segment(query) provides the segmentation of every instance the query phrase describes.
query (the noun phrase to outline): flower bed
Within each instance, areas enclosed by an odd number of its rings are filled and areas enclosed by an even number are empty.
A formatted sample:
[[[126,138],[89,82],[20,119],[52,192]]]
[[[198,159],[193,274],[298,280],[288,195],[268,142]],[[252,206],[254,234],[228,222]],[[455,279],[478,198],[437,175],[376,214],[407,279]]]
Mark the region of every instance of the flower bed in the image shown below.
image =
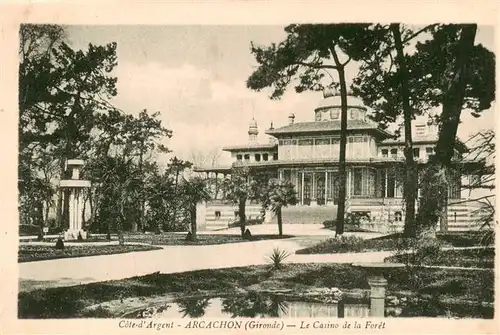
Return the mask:
[[[28,262],[45,260],[67,258],[81,257],[103,255],[116,254],[141,251],[145,251],[162,249],[158,247],[146,245],[112,245],[98,246],[94,245],[80,246],[67,246],[63,249],[57,249],[53,246],[49,245],[30,245],[22,244],[19,246],[18,257],[18,262]]]
[[[442,250],[438,253],[429,253],[422,260],[421,265],[442,266],[459,267],[482,268],[494,268],[495,260],[495,251],[493,247],[485,247],[487,248],[472,249]],[[407,259],[406,255],[396,255],[384,259],[388,262],[403,262]]]

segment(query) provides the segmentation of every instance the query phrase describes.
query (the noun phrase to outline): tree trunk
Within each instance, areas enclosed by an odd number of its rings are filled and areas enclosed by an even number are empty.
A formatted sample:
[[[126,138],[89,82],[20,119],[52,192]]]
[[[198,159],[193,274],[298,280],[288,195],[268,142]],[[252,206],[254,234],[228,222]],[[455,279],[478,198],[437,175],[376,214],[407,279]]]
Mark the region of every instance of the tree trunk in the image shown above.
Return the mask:
[[[476,33],[477,25],[466,25],[462,28],[456,54],[456,59],[454,75],[444,99],[441,117],[441,124],[438,141],[436,147],[436,155],[431,159],[430,164],[427,168],[427,178],[425,182],[431,185],[434,184],[434,188],[429,186],[422,190],[422,203],[419,210],[418,216],[425,228],[435,229],[439,219],[443,214],[443,210],[446,206],[448,187],[446,180],[446,175],[451,163],[454,153],[458,126],[464,100],[470,60]]]
[[[178,184],[179,172],[179,168],[180,167],[176,166],[176,173],[174,191],[174,195],[175,195],[174,199],[174,203],[172,215],[173,219],[172,217],[173,224],[175,227],[176,223],[177,209],[176,200],[177,202]]]
[[[279,236],[281,236],[283,235],[283,231],[282,214],[282,210],[281,206],[277,208],[277,220],[278,224]]]
[[[242,236],[244,236],[245,230],[246,216],[245,212],[246,206],[246,198],[240,198],[239,203],[239,210],[238,215],[239,213],[239,220],[241,232]]]
[[[416,233],[415,224],[415,204],[417,193],[417,177],[416,168],[413,156],[412,139],[412,110],[410,105],[410,101],[408,83],[408,72],[405,59],[399,24],[391,24],[391,28],[395,41],[396,55],[396,59],[398,66],[398,74],[400,85],[404,119],[405,139],[405,145],[404,150],[406,169],[406,176],[404,184],[405,217],[404,232],[404,237],[415,237]]]
[[[336,236],[341,236],[344,232],[344,222],[346,198],[346,168],[345,161],[346,157],[347,131],[347,90],[344,70],[344,66],[338,68],[340,86],[341,104],[341,128],[339,162],[339,194],[337,214],[336,225]]]
[[[195,240],[197,239],[197,231],[196,212],[196,204],[193,204],[191,207],[190,213],[191,229],[192,239]]]

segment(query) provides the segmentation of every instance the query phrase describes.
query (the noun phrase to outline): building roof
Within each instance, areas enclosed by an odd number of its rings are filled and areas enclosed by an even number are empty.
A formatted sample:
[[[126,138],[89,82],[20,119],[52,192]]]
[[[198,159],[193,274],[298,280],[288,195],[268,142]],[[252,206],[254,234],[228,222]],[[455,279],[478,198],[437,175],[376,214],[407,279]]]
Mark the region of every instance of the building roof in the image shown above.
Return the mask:
[[[232,167],[230,166],[216,166],[212,167],[194,167],[193,170],[195,172],[211,172],[224,173],[228,173],[230,172]]]
[[[277,160],[254,162],[247,162],[239,161],[235,162],[230,166],[206,167],[196,167],[192,170],[196,172],[213,172],[230,174],[232,167],[241,167],[246,166],[252,168],[276,168],[280,167],[319,166],[323,166],[328,165],[335,168],[339,164],[338,160],[330,158],[307,158],[309,159],[289,160]],[[350,158],[346,159],[346,164],[351,166],[362,165],[369,165],[383,167],[388,165],[399,164],[404,165],[404,157],[390,158],[392,157],[377,157],[373,158]],[[473,160],[464,159],[462,160],[452,160],[453,163],[468,169],[475,169],[478,167],[479,163]],[[427,161],[422,159],[416,159],[416,163],[422,166],[427,164]]]
[[[331,121],[325,121],[303,122],[299,122],[278,128],[272,129],[267,129],[266,134],[275,136],[276,135],[292,134],[301,133],[318,133],[325,132],[340,131],[341,124],[340,120],[335,120]],[[382,133],[387,136],[393,136],[384,130],[379,128],[377,124],[371,121],[355,120],[349,120],[347,123],[347,130],[374,130]]]
[[[412,138],[412,143],[415,144],[424,144],[422,143],[436,144],[438,140],[438,134],[434,133],[421,136],[417,136],[413,135]],[[405,137],[401,136],[397,138],[388,138],[382,141],[381,145],[404,144],[404,138]],[[463,142],[457,138],[456,140],[457,148],[455,148],[461,152],[467,152],[468,150],[467,146]]]
[[[341,99],[340,95],[333,95],[335,96],[330,96],[325,98],[321,100],[317,107],[314,109],[317,110],[327,108],[337,107],[340,108],[341,106]],[[367,109],[360,98],[351,95],[347,95],[347,107],[350,108],[358,108],[366,110]]]
[[[277,146],[277,144],[267,143],[247,143],[247,144],[231,146],[227,146],[222,148],[223,151],[230,151],[228,152],[247,150],[266,150],[275,149]]]

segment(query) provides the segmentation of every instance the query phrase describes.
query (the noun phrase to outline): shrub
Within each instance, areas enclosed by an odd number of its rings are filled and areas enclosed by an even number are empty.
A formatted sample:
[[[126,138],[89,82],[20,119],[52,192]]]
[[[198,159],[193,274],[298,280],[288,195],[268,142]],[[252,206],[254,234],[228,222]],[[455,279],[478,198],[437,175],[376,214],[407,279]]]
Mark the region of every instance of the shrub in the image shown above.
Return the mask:
[[[249,229],[247,228],[244,233],[243,236],[244,239],[249,240],[252,238],[252,235]]]
[[[354,226],[359,227],[362,221],[370,221],[370,217],[368,214],[361,212],[355,212],[353,213],[346,213],[346,215],[344,221],[345,224],[353,225]]]
[[[64,230],[60,227],[50,227],[49,230],[48,234],[54,235],[61,234],[63,231]]]
[[[82,317],[91,318],[109,318],[113,317],[113,314],[107,309],[101,306],[99,306],[93,309],[84,310],[81,314]]]
[[[323,222],[323,226],[326,228],[334,228],[336,225],[336,220],[326,220]]]
[[[480,243],[485,246],[489,245],[493,245],[495,242],[495,231],[492,229],[489,229],[485,230],[482,236]]]
[[[443,255],[441,251],[443,244],[441,241],[436,238],[399,238],[396,245],[395,258],[408,265],[418,266],[426,264],[430,262],[439,262]]]
[[[38,235],[38,234],[40,231],[40,227],[36,225],[26,224],[20,224],[19,227],[19,235],[22,236],[29,236]]]
[[[64,247],[64,243],[62,239],[60,238],[59,238],[56,243],[55,248],[60,250],[64,249],[65,245]]]
[[[359,227],[362,221],[365,220],[369,221],[370,219],[369,215],[365,213],[361,212],[355,212],[353,213],[346,213],[344,220],[344,226],[350,226]],[[326,228],[335,228],[337,220],[325,220],[322,225]]]
[[[279,248],[274,248],[273,251],[270,256],[268,256],[269,259],[272,264],[272,270],[276,270],[282,268],[283,261],[290,256],[290,253],[284,250],[280,250]]]

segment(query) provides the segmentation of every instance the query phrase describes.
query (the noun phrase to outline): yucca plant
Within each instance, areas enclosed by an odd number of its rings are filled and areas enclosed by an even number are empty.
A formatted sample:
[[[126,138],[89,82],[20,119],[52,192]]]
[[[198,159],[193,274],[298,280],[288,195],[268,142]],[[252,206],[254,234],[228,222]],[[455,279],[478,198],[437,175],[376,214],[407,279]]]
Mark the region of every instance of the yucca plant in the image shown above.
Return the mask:
[[[280,250],[279,248],[274,248],[272,253],[268,257],[272,265],[272,270],[276,270],[282,268],[282,267],[284,260],[290,256],[290,253],[284,250]]]

